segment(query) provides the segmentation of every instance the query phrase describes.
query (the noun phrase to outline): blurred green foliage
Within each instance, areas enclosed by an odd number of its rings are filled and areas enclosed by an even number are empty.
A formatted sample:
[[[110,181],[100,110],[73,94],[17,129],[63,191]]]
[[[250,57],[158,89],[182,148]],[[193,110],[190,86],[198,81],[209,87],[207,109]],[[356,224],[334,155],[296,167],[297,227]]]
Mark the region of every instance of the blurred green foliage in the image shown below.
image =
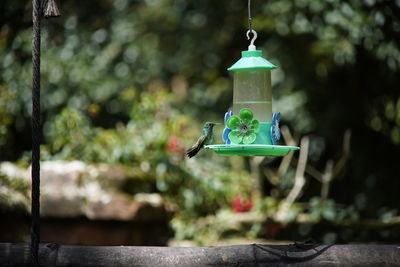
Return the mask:
[[[221,121],[232,100],[231,81],[226,69],[239,58],[241,50],[247,49],[246,30],[247,1],[239,0],[210,1],[158,0],[131,1],[125,0],[79,1],[61,1],[62,18],[43,21],[42,59],[43,159],[79,159],[90,162],[106,162],[112,164],[124,164],[145,170],[157,180],[157,190],[166,194],[181,212],[177,215],[190,219],[214,213],[221,208],[227,208],[235,195],[250,195],[251,184],[246,160],[234,158],[221,158],[206,151],[198,160],[183,160],[183,150],[194,142],[204,121]],[[253,1],[253,25],[259,36],[255,44],[280,69],[273,71],[274,110],[282,113],[283,124],[289,124],[294,133],[311,136],[309,162],[316,168],[323,168],[327,160],[339,157],[343,131],[352,129],[351,156],[346,169],[331,185],[331,199],[323,202],[314,197],[320,193],[320,183],[310,179],[301,200],[309,203],[309,208],[293,207],[294,217],[302,210],[317,218],[329,220],[354,214],[354,219],[396,217],[398,206],[400,135],[400,41],[400,2],[383,0],[272,0],[268,1]],[[0,4],[0,160],[19,160],[30,149],[31,75],[31,7],[27,2],[3,0]],[[294,173],[292,168],[277,189],[285,193],[292,186]],[[267,196],[274,186],[264,183],[264,192]],[[338,210],[338,203],[346,206]]]
[[[131,100],[132,108],[130,120],[127,124],[120,123],[116,125],[115,129],[107,129],[93,126],[88,118],[80,111],[69,108],[65,109],[48,124],[47,138],[53,141],[47,145],[42,146],[42,158],[46,160],[63,159],[72,160],[77,158],[92,163],[103,162],[111,164],[122,164],[141,170],[143,175],[148,179],[155,180],[156,187],[171,203],[180,216],[185,219],[192,219],[209,214],[221,207],[227,207],[234,196],[248,192],[250,187],[248,173],[244,170],[230,169],[228,159],[213,155],[210,161],[200,157],[198,161],[185,160],[185,149],[199,132],[197,127],[193,128],[193,119],[177,110],[173,105],[173,95],[165,90],[161,89],[156,92],[143,92],[138,96]],[[185,141],[185,136],[193,137]],[[176,133],[170,136],[166,133]]]

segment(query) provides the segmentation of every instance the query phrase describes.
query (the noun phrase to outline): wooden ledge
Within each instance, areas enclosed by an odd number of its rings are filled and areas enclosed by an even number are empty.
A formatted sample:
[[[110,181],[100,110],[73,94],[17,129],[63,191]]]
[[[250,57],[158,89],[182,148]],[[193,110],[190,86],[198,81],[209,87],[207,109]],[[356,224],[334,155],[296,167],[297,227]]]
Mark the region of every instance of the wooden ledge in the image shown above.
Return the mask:
[[[259,266],[325,266],[400,266],[400,245],[394,245],[272,245],[257,244],[213,247],[175,247],[107,246],[79,246],[51,243],[40,245],[40,266],[71,266],[75,267],[92,266],[100,267],[117,266],[123,267],[128,266]],[[11,243],[0,243],[0,266],[30,266],[30,251],[29,244]]]

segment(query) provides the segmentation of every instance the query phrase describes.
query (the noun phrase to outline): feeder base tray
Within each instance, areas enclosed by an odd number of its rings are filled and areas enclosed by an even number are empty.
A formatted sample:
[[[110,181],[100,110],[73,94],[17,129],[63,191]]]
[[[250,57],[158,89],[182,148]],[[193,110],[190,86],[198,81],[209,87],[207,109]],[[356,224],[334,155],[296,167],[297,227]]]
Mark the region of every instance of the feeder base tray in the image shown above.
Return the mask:
[[[283,156],[289,153],[291,151],[298,150],[301,148],[294,146],[267,145],[254,144],[246,145],[224,144],[218,144],[216,145],[211,145],[205,146],[205,148],[214,150],[218,154],[226,156]]]

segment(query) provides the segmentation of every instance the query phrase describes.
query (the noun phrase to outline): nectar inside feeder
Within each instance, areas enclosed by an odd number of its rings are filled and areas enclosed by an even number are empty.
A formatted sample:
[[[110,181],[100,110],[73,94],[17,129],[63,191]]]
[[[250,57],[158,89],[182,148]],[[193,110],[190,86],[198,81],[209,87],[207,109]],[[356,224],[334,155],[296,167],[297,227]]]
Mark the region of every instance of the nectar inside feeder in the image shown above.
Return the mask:
[[[248,40],[250,32],[254,35],[249,46],[247,51],[242,51],[242,57],[233,65],[228,70],[233,72],[233,110],[226,113],[224,118],[225,128],[223,132],[222,138],[225,144],[209,145],[204,147],[213,150],[219,154],[229,156],[283,156],[293,150],[299,150],[300,147],[275,145],[280,138],[280,131],[279,126],[280,112],[272,113],[271,71],[277,67],[264,58],[261,50],[257,50],[253,43],[257,37],[257,33],[253,30],[249,30],[247,33]]]

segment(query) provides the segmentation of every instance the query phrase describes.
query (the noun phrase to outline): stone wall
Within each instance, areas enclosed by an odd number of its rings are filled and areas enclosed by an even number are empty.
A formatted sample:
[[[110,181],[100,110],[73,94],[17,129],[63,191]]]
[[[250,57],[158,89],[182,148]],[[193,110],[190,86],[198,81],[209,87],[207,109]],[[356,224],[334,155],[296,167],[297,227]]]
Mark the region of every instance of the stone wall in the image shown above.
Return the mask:
[[[41,163],[41,206],[42,226],[41,237],[43,242],[58,242],[66,244],[101,245],[161,245],[166,243],[167,239],[171,234],[168,229],[169,213],[161,196],[153,191],[152,179],[144,180],[141,175],[136,175],[136,171],[122,166],[96,165],[90,165],[80,161],[53,161]],[[15,235],[11,232],[0,233],[1,241],[15,242],[27,240],[29,233],[30,191],[30,169],[21,167],[9,162],[1,162],[0,167],[0,204],[2,229],[14,228]]]

